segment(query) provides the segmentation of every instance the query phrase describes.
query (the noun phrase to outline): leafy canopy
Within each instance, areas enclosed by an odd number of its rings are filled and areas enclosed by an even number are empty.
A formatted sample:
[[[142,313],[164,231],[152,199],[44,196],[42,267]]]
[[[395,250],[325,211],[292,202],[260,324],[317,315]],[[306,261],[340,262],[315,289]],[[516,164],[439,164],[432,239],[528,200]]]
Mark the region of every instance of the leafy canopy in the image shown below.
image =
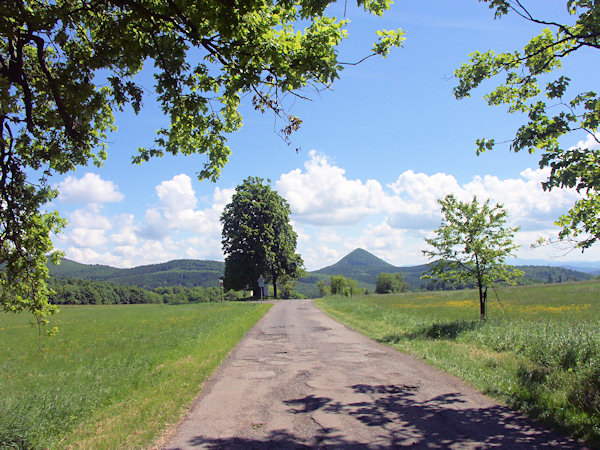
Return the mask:
[[[437,200],[441,207],[442,219],[440,227],[435,230],[436,237],[424,239],[431,248],[423,250],[424,255],[435,260],[422,278],[459,283],[474,283],[478,286],[482,319],[485,315],[485,299],[483,291],[484,287],[500,281],[512,284],[523,273],[513,267],[505,264],[505,260],[519,247],[514,241],[514,235],[518,228],[506,227],[508,213],[500,203],[491,208],[489,199],[480,204],[475,195],[471,202],[461,202],[450,193],[443,199]]]
[[[338,60],[337,46],[347,37],[346,22],[324,14],[332,0],[98,0],[3,0],[0,4],[0,264],[4,264],[0,282],[2,308],[11,311],[29,310],[42,316],[52,311],[46,301],[46,254],[58,259],[60,254],[52,252],[51,233],[58,233],[65,224],[55,213],[43,213],[44,206],[56,195],[48,181],[53,174],[62,174],[89,163],[100,165],[107,155],[106,137],[115,127],[113,112],[129,107],[139,113],[146,91],[135,78],[146,64],[154,67],[154,94],[169,124],[158,130],[152,147],[139,149],[132,162],[139,163],[164,154],[205,154],[205,162],[197,176],[215,181],[228,158],[227,135],[243,126],[238,109],[242,96],[250,95],[256,109],[273,112],[285,122],[281,132],[285,140],[301,125],[301,119],[287,113],[281,102],[286,95],[300,96],[302,88],[327,86],[338,78],[343,66]],[[372,53],[386,56],[391,47],[402,45],[402,31],[381,31]],[[392,0],[356,0],[367,12],[380,15],[389,8]]]
[[[303,260],[296,252],[297,235],[289,222],[290,208],[286,200],[264,183],[262,178],[250,177],[237,187],[231,201],[225,208],[221,216],[222,228],[222,248],[225,255],[225,265],[224,288],[229,289],[245,289],[249,287],[256,287],[259,276],[263,275],[266,280],[273,282],[275,298],[277,295],[277,282],[281,277],[285,283],[302,275]]]
[[[375,291],[377,294],[398,293],[402,293],[407,292],[408,288],[408,283],[404,279],[403,274],[399,272],[394,274],[390,273],[381,273],[377,276],[376,281],[376,287]]]
[[[351,296],[354,294],[358,293],[358,284],[357,280],[341,275],[330,275],[329,291],[332,295],[336,295]]]
[[[533,153],[537,150],[542,152],[539,164],[541,168],[550,167],[550,176],[542,185],[545,190],[556,188],[576,188],[584,197],[577,201],[568,213],[560,217],[556,223],[560,228],[559,239],[571,242],[583,251],[595,243],[600,237],[600,136],[597,132],[600,121],[600,99],[595,91],[586,91],[574,94],[569,92],[571,78],[565,75],[552,75],[562,67],[562,60],[577,51],[585,49],[600,50],[600,3],[592,0],[566,0],[566,9],[575,19],[574,24],[564,24],[535,17],[520,0],[478,0],[489,4],[490,9],[494,9],[497,18],[507,14],[516,14],[528,21],[546,26],[541,34],[534,37],[524,46],[523,50],[497,54],[493,51],[473,53],[469,62],[454,72],[459,82],[453,93],[459,99],[466,97],[486,79],[505,79],[485,97],[489,106],[507,105],[509,113],[521,113],[527,116],[526,123],[519,128],[510,143],[510,149],[516,152],[524,150]],[[571,147],[565,146],[563,137],[574,132],[585,133],[594,145]],[[477,153],[490,150],[496,145],[495,139],[484,139],[477,140]]]

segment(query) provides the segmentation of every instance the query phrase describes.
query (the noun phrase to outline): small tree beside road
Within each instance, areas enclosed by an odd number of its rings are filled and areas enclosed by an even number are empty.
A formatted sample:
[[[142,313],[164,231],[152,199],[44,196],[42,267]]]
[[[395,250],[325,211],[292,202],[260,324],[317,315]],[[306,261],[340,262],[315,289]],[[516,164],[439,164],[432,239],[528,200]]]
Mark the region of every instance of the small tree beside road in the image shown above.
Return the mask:
[[[489,199],[480,205],[475,195],[471,202],[460,202],[451,194],[437,201],[441,205],[442,219],[440,227],[435,230],[436,236],[425,240],[432,248],[423,250],[423,254],[434,260],[424,278],[455,283],[474,283],[478,286],[481,319],[485,319],[485,306],[487,286],[500,281],[513,284],[518,277],[522,276],[522,272],[505,263],[506,258],[512,255],[519,246],[513,242],[515,233],[519,228],[506,227],[508,213],[500,203],[491,208]]]
[[[329,290],[332,295],[353,296],[351,295],[358,293],[358,285],[357,281],[351,278],[347,278],[342,275],[330,275],[330,281]]]

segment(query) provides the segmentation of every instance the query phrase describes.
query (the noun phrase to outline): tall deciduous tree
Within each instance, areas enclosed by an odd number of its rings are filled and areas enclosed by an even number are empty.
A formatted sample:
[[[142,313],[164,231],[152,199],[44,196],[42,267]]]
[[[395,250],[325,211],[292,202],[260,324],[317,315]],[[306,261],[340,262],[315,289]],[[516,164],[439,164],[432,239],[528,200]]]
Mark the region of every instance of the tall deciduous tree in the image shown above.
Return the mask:
[[[510,113],[527,114],[527,122],[519,128],[514,138],[510,140],[510,149],[516,152],[525,150],[531,153],[541,150],[540,167],[550,167],[550,176],[542,185],[545,190],[556,188],[576,188],[584,197],[577,201],[568,213],[560,217],[556,223],[560,228],[559,239],[570,241],[583,251],[600,238],[600,136],[597,131],[600,121],[600,97],[592,90],[571,94],[567,92],[572,79],[563,74],[553,76],[553,72],[561,68],[562,61],[575,52],[583,49],[600,50],[600,3],[595,0],[564,0],[565,8],[574,18],[573,23],[567,24],[536,16],[521,0],[480,0],[496,11],[496,19],[511,12],[530,22],[547,27],[541,34],[532,38],[521,51],[497,54],[493,51],[472,53],[470,61],[455,72],[459,82],[453,93],[459,99],[466,97],[485,80],[504,77],[504,81],[484,97],[490,106],[506,105]],[[571,147],[565,144],[564,136],[572,132],[587,133],[587,145]],[[496,144],[495,139],[478,139],[477,153],[492,149]]]
[[[225,289],[244,289],[251,285],[256,293],[257,280],[261,274],[274,285],[274,297],[277,297],[277,282],[282,277],[298,278],[302,273],[303,261],[296,251],[297,236],[290,223],[290,208],[286,200],[264,183],[262,178],[250,177],[237,187],[231,201],[225,208],[221,217],[222,227],[222,248],[226,256],[224,284]]]
[[[505,263],[506,259],[519,247],[513,242],[514,234],[519,228],[506,227],[507,212],[500,203],[491,208],[489,200],[480,204],[475,196],[470,203],[459,201],[451,194],[437,201],[441,205],[442,219],[440,227],[435,230],[436,236],[425,240],[432,248],[423,250],[423,254],[434,260],[424,278],[447,281],[454,283],[475,283],[478,287],[480,307],[480,318],[485,319],[486,286],[501,281],[511,284],[523,273]]]
[[[227,135],[243,125],[238,108],[241,96],[249,94],[257,111],[272,111],[283,121],[282,135],[285,139],[301,125],[301,119],[287,113],[281,100],[287,95],[301,96],[301,88],[327,86],[337,78],[344,65],[338,59],[337,45],[346,37],[345,21],[326,16],[325,10],[334,0],[52,0],[1,0],[0,5],[0,222],[1,306],[8,311],[28,310],[41,314],[48,312],[45,261],[52,248],[50,234],[58,232],[64,224],[54,213],[43,213],[43,206],[55,196],[48,178],[54,174],[61,174],[92,162],[100,166],[106,157],[105,137],[114,127],[113,112],[130,105],[135,113],[141,110],[144,90],[134,78],[144,65],[154,65],[154,92],[168,123],[158,131],[153,147],[140,149],[132,162],[139,163],[164,154],[206,154],[206,161],[197,176],[215,180],[228,158]],[[402,32],[383,30],[373,47],[373,54],[386,55],[391,47],[402,44]],[[392,0],[355,0],[368,12],[381,16]]]

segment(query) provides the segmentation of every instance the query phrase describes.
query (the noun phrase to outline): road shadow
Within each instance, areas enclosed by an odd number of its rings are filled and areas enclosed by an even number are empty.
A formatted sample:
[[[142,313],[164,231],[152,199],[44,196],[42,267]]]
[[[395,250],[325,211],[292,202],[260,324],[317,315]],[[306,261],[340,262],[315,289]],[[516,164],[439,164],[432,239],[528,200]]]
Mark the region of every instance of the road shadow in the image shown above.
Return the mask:
[[[415,331],[408,333],[394,333],[386,335],[377,341],[389,344],[397,343],[405,339],[411,340],[420,339],[456,339],[463,333],[473,330],[485,324],[478,320],[458,320],[454,321],[441,323],[436,323],[426,326],[420,328]]]
[[[354,449],[359,450],[377,448],[364,444],[359,444],[351,442],[330,432],[320,440],[317,435],[307,443],[293,434],[286,431],[276,430],[259,439],[243,438],[205,439],[200,437],[192,439],[189,444],[193,446],[202,446],[209,449],[289,449],[297,450],[300,449],[305,450],[319,448],[331,448]]]
[[[353,392],[370,396],[370,401],[346,402],[334,401],[329,398],[310,395],[284,401],[290,407],[288,412],[294,414],[313,414],[318,411],[325,413],[350,415],[368,427],[380,428],[377,434],[380,438],[376,443],[368,444],[349,441],[342,429],[321,427],[308,441],[288,431],[280,430],[273,431],[258,439],[244,438],[208,439],[197,437],[188,442],[193,446],[201,445],[206,448],[263,449],[285,448],[292,449],[327,448],[362,449],[382,449],[403,447],[426,448],[485,448],[492,447],[518,449],[545,448],[558,447],[562,449],[583,448],[580,444],[574,443],[552,431],[538,428],[532,421],[519,416],[507,407],[495,406],[484,408],[466,408],[467,398],[460,393],[450,393],[437,396],[424,401],[417,398],[418,386],[402,385],[380,385],[358,384],[349,387]]]

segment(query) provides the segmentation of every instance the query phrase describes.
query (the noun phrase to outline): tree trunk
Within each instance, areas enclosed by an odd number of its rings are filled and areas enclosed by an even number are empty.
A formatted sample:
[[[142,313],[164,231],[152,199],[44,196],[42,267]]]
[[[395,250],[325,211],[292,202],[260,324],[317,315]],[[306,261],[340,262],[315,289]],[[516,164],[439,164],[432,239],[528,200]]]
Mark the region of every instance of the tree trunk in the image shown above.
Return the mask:
[[[272,272],[272,277],[274,292],[274,297],[275,299],[278,298],[277,291],[277,276],[275,272],[273,270]]]
[[[485,300],[483,292],[482,285],[480,280],[478,280],[479,302],[480,300],[480,319],[483,320],[485,319]]]
[[[482,277],[482,272],[480,268],[478,255],[476,253],[475,255],[477,280],[479,296],[480,306],[480,319],[483,320],[485,319],[485,299],[483,293],[482,286],[482,282],[481,275]],[[487,295],[487,290],[486,293]]]

